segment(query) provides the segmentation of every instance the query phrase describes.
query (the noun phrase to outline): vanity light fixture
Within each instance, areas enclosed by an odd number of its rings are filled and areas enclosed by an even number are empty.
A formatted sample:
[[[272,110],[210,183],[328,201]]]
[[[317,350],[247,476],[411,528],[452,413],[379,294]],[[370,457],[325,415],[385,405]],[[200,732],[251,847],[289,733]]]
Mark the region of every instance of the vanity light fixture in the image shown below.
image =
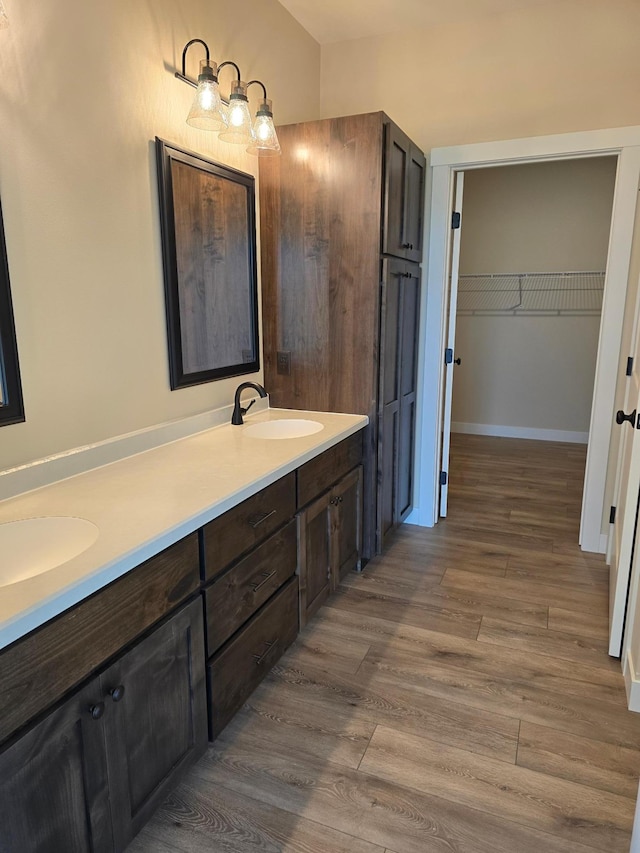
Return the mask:
[[[224,141],[237,144],[250,145],[254,139],[248,103],[248,85],[241,80],[239,69],[235,66],[239,77],[232,84],[228,108],[228,127],[220,133],[219,138]]]
[[[263,98],[256,114],[256,118],[253,129],[254,140],[246,150],[250,153],[262,156],[271,156],[280,154],[281,150],[273,121],[272,104],[271,100],[267,96],[267,92],[265,86],[258,80],[252,80],[247,85],[258,84],[262,87],[263,93]]]
[[[233,62],[226,61],[218,65],[211,60],[208,44],[200,39],[192,39],[185,46],[182,53],[182,71],[174,73],[176,77],[196,88],[196,94],[187,118],[188,124],[199,129],[218,132],[221,140],[232,143],[245,145],[249,153],[264,156],[280,154],[281,150],[273,122],[273,114],[266,88],[261,81],[255,79],[246,84],[241,78],[240,68]],[[206,58],[200,62],[200,72],[196,83],[186,75],[186,58],[188,50],[195,43],[202,44],[206,53]],[[218,80],[219,72],[226,66],[232,66],[236,73],[228,101],[221,97]],[[255,84],[261,86],[263,93],[253,127],[248,102],[248,87]]]

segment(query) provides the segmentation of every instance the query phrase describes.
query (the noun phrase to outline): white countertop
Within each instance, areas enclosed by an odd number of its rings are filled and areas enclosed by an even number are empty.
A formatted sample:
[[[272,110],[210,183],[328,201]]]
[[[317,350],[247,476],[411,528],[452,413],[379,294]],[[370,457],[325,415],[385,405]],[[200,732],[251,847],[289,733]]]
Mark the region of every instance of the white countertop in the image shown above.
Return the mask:
[[[83,518],[99,527],[97,541],[79,556],[41,575],[0,588],[0,649],[57,615],[120,576],[368,424],[366,416],[270,409],[246,418],[246,426],[262,421],[289,418],[316,420],[323,424],[323,430],[305,437],[282,440],[259,439],[243,435],[245,426],[222,425],[0,502],[0,524],[34,517],[67,516]]]

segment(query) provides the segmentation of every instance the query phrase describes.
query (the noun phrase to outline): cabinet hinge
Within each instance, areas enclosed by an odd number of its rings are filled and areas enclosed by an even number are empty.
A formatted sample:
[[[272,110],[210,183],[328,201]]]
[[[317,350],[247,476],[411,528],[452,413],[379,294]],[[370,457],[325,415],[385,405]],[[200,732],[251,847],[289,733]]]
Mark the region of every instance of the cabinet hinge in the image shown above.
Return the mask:
[[[447,472],[441,470],[440,475],[440,485],[442,486],[446,486],[448,481],[448,476]]]
[[[446,348],[445,351],[445,364],[447,365],[453,363],[453,349],[451,348]]]
[[[611,506],[610,511],[609,523],[614,525],[615,521],[616,513],[616,508],[615,506]]]
[[[459,229],[461,224],[461,213],[454,211],[452,214],[452,220],[451,229],[455,230]]]
[[[632,357],[628,357],[627,360],[626,372],[626,376],[628,377],[632,376],[633,370],[634,358]]]

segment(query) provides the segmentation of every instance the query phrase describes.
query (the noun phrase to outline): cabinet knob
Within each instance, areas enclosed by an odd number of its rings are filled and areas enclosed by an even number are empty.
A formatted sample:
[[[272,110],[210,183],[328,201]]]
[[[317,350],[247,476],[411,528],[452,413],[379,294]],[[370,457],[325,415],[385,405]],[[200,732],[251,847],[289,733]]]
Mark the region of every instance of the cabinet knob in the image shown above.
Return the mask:
[[[124,685],[119,685],[108,691],[114,703],[120,702],[124,696],[125,692],[125,688]]]
[[[402,244],[402,248],[407,249],[413,248],[411,247],[413,246],[409,243],[407,242]]]
[[[91,705],[88,710],[93,720],[97,720],[101,719],[104,714],[105,706],[103,702],[99,702],[93,705]]]

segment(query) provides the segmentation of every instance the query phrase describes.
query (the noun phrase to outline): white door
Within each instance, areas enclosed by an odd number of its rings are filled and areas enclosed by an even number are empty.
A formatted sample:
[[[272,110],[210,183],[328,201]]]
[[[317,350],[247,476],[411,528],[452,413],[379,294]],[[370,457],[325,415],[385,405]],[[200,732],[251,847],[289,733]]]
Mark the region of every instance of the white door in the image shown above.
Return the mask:
[[[455,364],[455,337],[461,236],[464,172],[456,172],[455,181],[452,229],[452,238],[450,242],[448,330],[445,354],[445,376],[444,391],[442,444],[440,474],[440,517],[446,517],[447,512],[450,440],[453,387],[453,376]]]
[[[633,361],[627,384],[624,408],[615,414],[617,424],[614,428],[621,430],[618,461],[618,475],[615,524],[613,524],[609,590],[609,655],[620,656],[621,652],[631,564],[635,539],[640,481],[640,366],[640,324],[636,319],[635,332],[631,357]],[[622,353],[622,362],[626,363],[626,356]]]

